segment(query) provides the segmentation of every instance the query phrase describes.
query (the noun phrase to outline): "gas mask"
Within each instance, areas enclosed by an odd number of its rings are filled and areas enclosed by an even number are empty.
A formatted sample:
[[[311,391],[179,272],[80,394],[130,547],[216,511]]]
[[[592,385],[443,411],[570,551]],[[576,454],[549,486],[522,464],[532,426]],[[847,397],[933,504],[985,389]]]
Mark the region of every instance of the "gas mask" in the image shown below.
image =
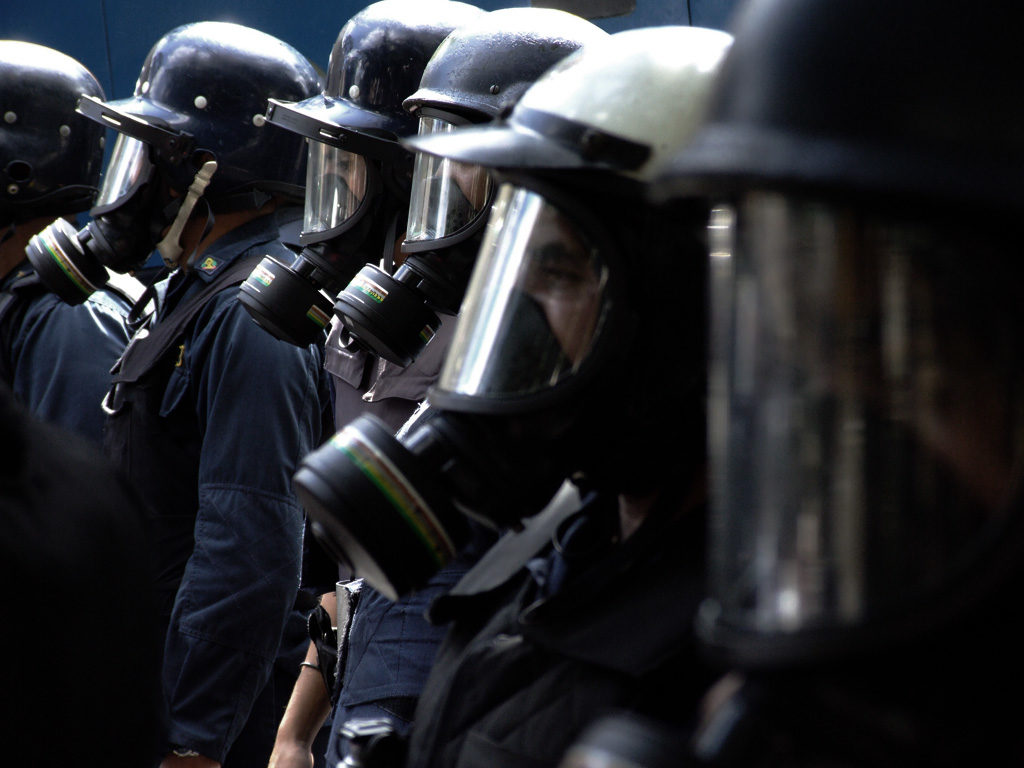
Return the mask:
[[[337,297],[335,312],[353,339],[382,358],[403,366],[410,364],[433,337],[441,323],[438,313],[452,315],[458,313],[479,245],[479,236],[492,200],[490,175],[484,168],[418,152],[414,164],[406,236],[401,249],[408,254],[392,275],[373,263],[366,264]],[[420,117],[419,136],[451,132],[464,121],[427,115]]]
[[[192,144],[191,136],[114,109],[95,98],[83,96],[78,105],[78,112],[100,123],[117,128],[119,132],[94,206],[90,211],[91,221],[78,231],[67,219],[58,219],[31,238],[25,253],[45,284],[67,303],[79,304],[108,281],[107,268],[124,274],[138,268],[156,248],[160,250],[166,261],[173,262],[181,252],[178,240],[182,227],[217,166],[211,162],[203,165],[193,178],[187,162]],[[184,197],[173,198],[170,191],[175,182],[190,190]],[[176,181],[178,176],[187,176],[188,180]],[[165,165],[174,170],[164,172]]]
[[[312,343],[323,334],[330,321],[333,307],[332,297],[358,268],[363,259],[362,245],[368,240],[383,239],[379,232],[387,215],[382,194],[383,187],[379,164],[364,157],[322,142],[310,141],[303,226],[299,239],[303,249],[288,265],[268,256],[260,262],[241,287],[240,300],[258,324],[277,338],[302,346]]]
[[[1014,314],[1022,299],[1017,280],[998,280],[1009,250],[971,222],[948,216],[942,226],[774,192],[752,192],[714,212],[711,222],[711,348],[709,434],[713,486],[709,594],[698,626],[708,645],[750,666],[819,661],[923,636],[948,623],[966,605],[978,604],[998,573],[1020,558],[1020,460],[1024,440],[1022,330]]]
[[[616,284],[610,278],[614,247],[600,252],[569,218],[537,192],[505,183],[499,190],[444,367],[422,410],[394,436],[371,416],[360,416],[303,461],[293,480],[296,492],[328,548],[379,591],[393,599],[421,585],[459,551],[467,517],[498,531],[515,527],[546,505],[567,476],[578,470],[595,470],[610,458],[607,440],[617,433],[614,417],[601,418],[608,360],[619,354],[622,324],[616,316]]]
[[[263,328],[280,339],[302,346],[322,339],[333,310],[332,299],[367,262],[389,266],[408,203],[412,153],[398,142],[416,131],[415,120],[402,109],[402,100],[416,89],[429,56],[454,27],[485,13],[469,3],[455,2],[415,4],[378,0],[351,17],[342,27],[331,50],[323,92],[301,101],[268,100],[266,122],[306,138],[309,148],[305,225],[299,239],[305,247],[291,265],[265,258],[241,288],[240,301]]]
[[[398,217],[404,216],[408,182],[403,180],[410,159],[407,152],[396,144],[387,160],[339,148],[341,129],[334,129],[332,143],[308,138],[307,182],[303,226],[299,238],[303,248],[289,265],[268,256],[260,262],[240,288],[240,301],[257,323],[277,338],[302,347],[321,338],[333,313],[333,297],[369,258],[380,259],[379,247],[393,248]],[[322,121],[272,101],[268,110],[268,120],[303,135],[320,135],[329,130]],[[357,137],[350,143],[359,148],[375,147]]]

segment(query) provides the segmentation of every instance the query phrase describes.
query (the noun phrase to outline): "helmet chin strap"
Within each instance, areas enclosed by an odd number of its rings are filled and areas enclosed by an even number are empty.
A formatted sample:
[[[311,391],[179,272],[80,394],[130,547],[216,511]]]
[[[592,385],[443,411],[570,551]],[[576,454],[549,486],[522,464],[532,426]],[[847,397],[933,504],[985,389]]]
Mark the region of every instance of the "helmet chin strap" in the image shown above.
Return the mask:
[[[199,199],[203,194],[217,168],[217,161],[211,160],[204,163],[196,174],[181,205],[175,218],[165,236],[157,245],[157,249],[160,254],[165,265],[170,269],[176,268],[183,249],[180,243],[180,239],[183,229],[191,215],[194,208]]]

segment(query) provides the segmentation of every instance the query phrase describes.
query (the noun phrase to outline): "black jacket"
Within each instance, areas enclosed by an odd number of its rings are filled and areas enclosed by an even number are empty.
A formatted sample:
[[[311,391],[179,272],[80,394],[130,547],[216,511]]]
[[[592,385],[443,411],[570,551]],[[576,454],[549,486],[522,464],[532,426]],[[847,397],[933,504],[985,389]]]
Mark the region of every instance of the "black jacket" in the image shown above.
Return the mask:
[[[0,381],[0,589],[5,651],[0,662],[0,689],[6,692],[0,710],[3,727],[3,761],[4,765],[69,766],[146,765],[156,743],[158,728],[159,652],[163,639],[158,635],[146,515],[142,498],[84,437],[31,416]]]
[[[697,660],[691,626],[702,593],[704,532],[703,509],[673,516],[659,509],[625,543],[616,543],[617,514],[614,500],[590,499],[579,513],[535,519],[524,532],[504,537],[448,596],[437,599],[431,609],[432,620],[452,622],[419,703],[409,746],[407,768],[527,768],[556,765],[584,726],[612,710],[631,710],[689,728],[696,703],[712,676]],[[559,545],[547,543],[552,532]]]

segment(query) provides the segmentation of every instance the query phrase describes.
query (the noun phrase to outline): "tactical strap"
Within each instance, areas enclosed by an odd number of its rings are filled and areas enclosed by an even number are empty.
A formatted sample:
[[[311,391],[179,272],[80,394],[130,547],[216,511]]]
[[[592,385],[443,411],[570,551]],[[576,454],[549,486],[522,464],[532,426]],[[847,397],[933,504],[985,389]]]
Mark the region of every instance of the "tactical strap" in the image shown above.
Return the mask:
[[[171,310],[167,316],[155,324],[152,331],[144,335],[136,334],[114,371],[113,384],[135,383],[155,366],[174,345],[210,299],[224,288],[240,284],[245,280],[262,257],[257,251],[252,255],[234,262],[200,291]]]

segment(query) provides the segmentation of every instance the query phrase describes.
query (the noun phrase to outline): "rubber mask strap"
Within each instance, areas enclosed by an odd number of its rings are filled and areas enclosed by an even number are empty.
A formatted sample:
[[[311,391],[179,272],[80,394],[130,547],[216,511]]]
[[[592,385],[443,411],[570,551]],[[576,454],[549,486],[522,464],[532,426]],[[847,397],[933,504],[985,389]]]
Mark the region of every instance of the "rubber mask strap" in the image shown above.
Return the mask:
[[[133,304],[126,319],[126,323],[133,333],[144,324],[148,317],[157,313],[159,309],[159,298],[155,285],[169,274],[169,269],[165,266],[159,269],[150,279],[139,296]]]
[[[397,237],[398,213],[392,219],[391,223],[386,235],[381,261],[381,265],[382,269],[390,274],[394,272],[394,254],[395,244]]]
[[[204,199],[200,201],[205,205],[206,211],[206,222],[203,230],[191,254],[185,261],[186,266],[191,267],[195,263],[199,250],[200,246],[212,230],[215,223],[215,216],[208,200]]]
[[[183,202],[165,237],[156,245],[165,265],[170,269],[174,269],[183,250],[180,243],[180,236],[197,202],[204,192],[217,168],[217,161],[211,160],[204,163],[195,176],[190,186]]]

